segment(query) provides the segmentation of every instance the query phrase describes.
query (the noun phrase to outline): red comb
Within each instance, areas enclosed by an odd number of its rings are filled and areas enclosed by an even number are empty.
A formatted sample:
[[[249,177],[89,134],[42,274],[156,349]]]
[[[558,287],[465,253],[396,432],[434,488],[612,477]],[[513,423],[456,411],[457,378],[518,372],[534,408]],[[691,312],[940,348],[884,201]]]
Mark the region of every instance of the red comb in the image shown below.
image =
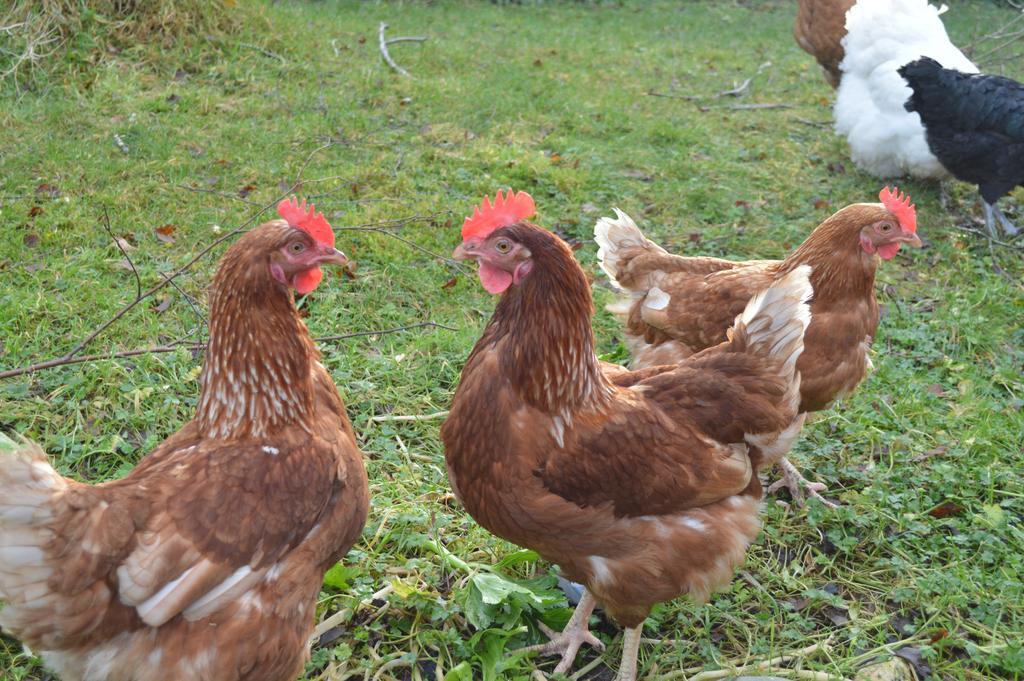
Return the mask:
[[[880,192],[879,197],[884,207],[896,216],[902,228],[906,231],[912,233],[916,233],[916,212],[915,205],[910,203],[910,197],[902,193],[895,186],[891,191],[889,187],[885,187]]]
[[[527,192],[515,192],[510,188],[504,197],[499,189],[492,205],[489,197],[485,196],[480,206],[474,209],[473,215],[465,219],[461,233],[464,241],[473,237],[485,237],[496,229],[517,222],[522,219],[535,215],[535,202]]]
[[[282,200],[277,207],[279,215],[288,222],[291,227],[304,231],[315,240],[318,244],[333,247],[335,242],[334,232],[322,213],[317,213],[314,206],[310,204],[307,212],[307,205],[305,199],[300,204],[294,196],[289,199]]]

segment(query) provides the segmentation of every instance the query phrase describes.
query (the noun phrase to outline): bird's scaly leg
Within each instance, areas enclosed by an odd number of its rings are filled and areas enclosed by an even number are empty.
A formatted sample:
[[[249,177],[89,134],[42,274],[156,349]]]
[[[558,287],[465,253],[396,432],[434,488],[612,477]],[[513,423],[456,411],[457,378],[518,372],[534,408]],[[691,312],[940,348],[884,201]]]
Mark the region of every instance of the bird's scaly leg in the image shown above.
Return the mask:
[[[817,499],[829,508],[837,508],[837,504],[824,498],[820,493],[828,488],[823,483],[809,482],[785,457],[779,460],[779,466],[782,470],[782,477],[767,489],[767,493],[773,493],[784,486],[788,489],[793,500],[799,505],[804,505],[806,494]]]
[[[1000,223],[1006,235],[1011,236],[1015,236],[1019,231],[1017,227],[1006,217],[998,206],[993,204],[991,207],[994,214]]]
[[[642,631],[642,624],[632,628],[626,629],[624,633],[622,658],[618,672],[614,681],[635,681],[637,673],[638,652]]]
[[[552,639],[547,643],[519,649],[524,652],[534,652],[544,655],[561,654],[562,658],[555,669],[555,673],[566,673],[571,667],[579,649],[583,643],[587,643],[600,651],[604,650],[605,645],[589,631],[588,620],[597,603],[595,597],[587,590],[577,606],[570,620],[561,633],[556,633],[541,623],[539,625],[543,632]]]
[[[995,238],[996,236],[994,221],[994,207],[982,199],[985,221],[985,227],[990,237]]]

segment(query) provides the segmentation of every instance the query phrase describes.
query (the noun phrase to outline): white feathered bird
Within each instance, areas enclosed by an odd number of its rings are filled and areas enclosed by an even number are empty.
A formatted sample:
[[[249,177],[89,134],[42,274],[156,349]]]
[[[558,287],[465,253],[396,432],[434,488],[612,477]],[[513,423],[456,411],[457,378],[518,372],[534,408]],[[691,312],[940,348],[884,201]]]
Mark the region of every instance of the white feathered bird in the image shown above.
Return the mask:
[[[919,115],[904,108],[904,104],[913,93],[896,69],[922,56],[932,57],[945,67],[968,73],[978,73],[978,68],[950,41],[939,15],[947,9],[934,7],[924,0],[859,0],[846,14],[847,35],[842,40],[845,56],[839,67],[842,73],[835,106],[835,131],[847,139],[851,149],[851,157],[857,166],[875,176],[885,178],[906,175],[922,178],[944,178],[949,173],[930,151]]]

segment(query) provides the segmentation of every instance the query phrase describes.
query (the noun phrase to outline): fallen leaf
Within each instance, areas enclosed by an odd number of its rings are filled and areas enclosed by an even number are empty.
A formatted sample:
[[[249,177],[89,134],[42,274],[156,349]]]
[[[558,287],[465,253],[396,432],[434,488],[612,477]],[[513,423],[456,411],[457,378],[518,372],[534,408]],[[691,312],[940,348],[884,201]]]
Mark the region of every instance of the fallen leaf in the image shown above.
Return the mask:
[[[170,296],[159,299],[157,303],[154,307],[154,311],[161,314],[165,312],[170,307],[171,303],[171,298]]]
[[[559,154],[555,152],[553,152],[549,157],[552,163],[558,163],[562,160],[562,156]]]
[[[649,182],[653,180],[653,177],[649,174],[641,170],[633,169],[622,171],[622,175],[645,182]]]
[[[702,234],[699,232],[692,232],[688,234],[688,240],[692,243],[696,244],[700,242],[702,238]]]
[[[31,233],[25,235],[23,239],[24,245],[28,247],[34,247],[38,244],[39,238],[37,234]]]
[[[173,77],[173,81],[180,82],[184,80],[188,77],[188,73],[181,69],[177,69]]]
[[[922,453],[915,457],[914,461],[922,461],[932,457],[944,455],[948,449],[948,445],[941,445]]]
[[[176,242],[173,236],[177,228],[174,224],[166,224],[155,229],[156,236],[161,241],[168,244],[172,244]]]
[[[950,501],[946,501],[931,509],[928,513],[932,517],[940,519],[960,515],[965,511],[964,507],[956,502]]]
[[[355,260],[349,260],[346,264],[342,269],[343,275],[348,279],[353,280],[357,278],[356,271],[358,264]]]
[[[126,252],[131,251],[137,248],[129,242],[126,238],[117,235],[114,239],[115,243],[119,246],[120,249]]]
[[[905,646],[894,651],[895,655],[909,663],[914,669],[919,679],[924,679],[931,674],[931,668],[923,658],[920,648],[911,646]]]
[[[833,606],[825,606],[822,611],[825,616],[836,626],[844,626],[850,622],[850,618],[847,611]]]
[[[949,631],[944,628],[939,628],[939,629],[932,631],[930,635],[930,643],[934,644],[943,639],[947,638],[949,635]]]
[[[360,36],[357,40],[358,43],[360,44],[364,44],[366,41],[366,37],[364,36]]]
[[[821,198],[817,198],[813,203],[813,207],[819,210],[826,209],[830,206],[830,202],[828,200]]]
[[[811,599],[806,597],[791,600],[786,602],[791,606],[794,612],[799,612],[805,609],[810,603]]]
[[[41,206],[33,206],[28,212],[28,217],[36,217],[44,212]]]
[[[457,282],[458,278],[457,276],[451,278],[442,285],[441,289],[449,289],[455,286]]]
[[[114,261],[117,267],[129,271],[134,271],[132,263],[126,258],[121,258],[120,260]]]
[[[61,194],[60,190],[57,187],[47,183],[42,183],[35,188],[35,192],[37,196],[48,196],[51,198],[58,198]]]
[[[239,188],[238,194],[240,198],[246,198],[251,192],[257,188],[255,184],[247,184],[240,189]]]
[[[940,397],[945,395],[945,391],[943,390],[942,386],[936,383],[933,383],[926,388],[926,391],[931,394]]]
[[[868,665],[860,669],[854,677],[855,681],[917,681],[910,665],[901,658],[891,658],[884,662]]]
[[[538,68],[543,66],[543,64],[542,60],[538,58],[533,62],[533,66]]]
[[[581,207],[582,212],[589,214],[594,213],[598,211],[598,207],[594,203],[585,202]]]

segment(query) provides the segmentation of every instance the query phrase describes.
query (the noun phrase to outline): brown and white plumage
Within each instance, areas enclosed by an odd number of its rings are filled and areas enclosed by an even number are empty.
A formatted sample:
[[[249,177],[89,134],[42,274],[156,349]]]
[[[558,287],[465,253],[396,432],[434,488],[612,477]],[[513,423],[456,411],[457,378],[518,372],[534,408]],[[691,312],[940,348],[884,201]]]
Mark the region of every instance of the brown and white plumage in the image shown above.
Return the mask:
[[[593,642],[584,631],[595,597],[611,616],[630,629],[619,678],[628,679],[635,673],[639,626],[656,603],[687,594],[699,601],[729,580],[758,530],[761,488],[754,470],[781,457],[795,438],[804,419],[798,417],[799,379],[795,367],[809,319],[807,268],[799,268],[740,312],[729,340],[678,365],[633,372],[599,362],[594,353],[589,282],[567,246],[553,234],[523,221],[497,230],[485,241],[467,240],[456,254],[478,259],[483,267],[506,267],[519,279],[501,297],[492,319],[466,363],[442,434],[451,484],[471,515],[488,530],[559,564],[568,578],[585,584],[589,592],[573,627],[555,648],[566,653],[556,671],[566,671],[581,641]],[[487,252],[503,239],[515,245],[507,263]]]
[[[6,602],[0,620],[5,631],[24,640],[62,679],[88,681],[166,681],[201,678],[210,681],[284,681],[296,677],[306,660],[316,601],[324,571],[346,553],[361,532],[368,509],[368,486],[359,450],[343,404],[295,308],[287,282],[317,262],[343,262],[343,256],[332,247],[293,261],[281,250],[303,241],[311,254],[320,247],[284,221],[272,221],[243,236],[223,257],[211,291],[210,336],[196,417],[149,454],[124,478],[91,486],[56,474],[39,448],[30,443],[0,442],[0,599]]]
[[[611,283],[628,295],[610,308],[623,318],[635,369],[678,360],[722,342],[735,316],[745,308],[751,298],[802,265],[810,265],[814,296],[811,302],[812,320],[805,337],[805,347],[797,365],[801,375],[801,412],[824,410],[839,398],[853,391],[870,368],[869,348],[879,323],[879,310],[873,288],[879,253],[890,259],[902,243],[919,247],[920,239],[901,225],[898,216],[881,204],[856,204],[843,208],[818,226],[801,246],[783,260],[732,261],[707,257],[689,257],[672,255],[646,238],[628,215],[616,209],[616,218],[600,218],[595,226],[595,240],[600,247],[598,258]]]
[[[793,32],[797,42],[803,50],[814,56],[824,71],[825,78],[833,88],[837,88],[841,78],[840,63],[845,55],[842,40],[846,34],[846,12],[854,5],[856,0],[798,0]]]

